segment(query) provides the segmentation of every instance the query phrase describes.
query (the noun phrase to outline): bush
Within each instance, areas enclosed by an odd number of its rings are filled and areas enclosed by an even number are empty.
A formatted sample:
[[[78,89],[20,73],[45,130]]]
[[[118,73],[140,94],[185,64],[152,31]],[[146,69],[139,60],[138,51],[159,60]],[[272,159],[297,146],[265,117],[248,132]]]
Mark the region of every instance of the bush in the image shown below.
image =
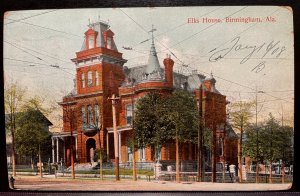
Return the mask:
[[[96,149],[94,155],[94,159],[93,157],[94,161],[93,159],[94,162],[98,162],[99,159],[100,161],[100,150],[101,150],[102,157],[103,163],[106,163],[107,161],[107,156],[106,151],[102,148],[103,149]]]

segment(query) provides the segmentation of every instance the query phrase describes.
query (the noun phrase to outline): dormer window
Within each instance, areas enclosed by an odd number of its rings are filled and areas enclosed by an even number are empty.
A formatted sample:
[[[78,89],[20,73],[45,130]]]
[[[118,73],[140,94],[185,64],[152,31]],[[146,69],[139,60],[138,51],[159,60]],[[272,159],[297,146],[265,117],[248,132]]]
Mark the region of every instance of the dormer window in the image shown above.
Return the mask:
[[[89,49],[94,48],[94,36],[92,35],[88,37],[88,47]]]
[[[96,42],[97,32],[90,28],[89,30],[85,32],[85,41],[86,49],[91,49],[96,47]]]
[[[113,39],[114,33],[109,29],[103,32],[103,36],[105,41],[105,47],[112,50],[116,50],[116,49]]]
[[[107,37],[107,48],[109,49],[113,48],[112,47],[111,37]]]

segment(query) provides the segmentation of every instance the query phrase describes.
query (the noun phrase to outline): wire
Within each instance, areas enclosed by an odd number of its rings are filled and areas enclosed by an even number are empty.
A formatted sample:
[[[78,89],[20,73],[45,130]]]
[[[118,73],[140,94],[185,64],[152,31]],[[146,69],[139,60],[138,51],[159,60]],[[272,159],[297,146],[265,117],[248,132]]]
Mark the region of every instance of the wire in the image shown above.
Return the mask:
[[[174,30],[179,28],[189,23],[186,22],[184,23],[183,23],[168,30],[162,33],[158,34],[155,36],[153,37],[156,38],[164,34],[174,31]],[[225,6],[220,6],[222,7],[219,7],[215,9],[200,16],[198,17],[202,17],[211,13]],[[146,39],[148,40],[145,40],[133,46],[134,47],[135,47],[150,40],[151,39]]]
[[[26,53],[38,59],[39,60],[43,60],[43,59],[30,53],[25,50],[22,49],[11,43],[4,40],[5,43],[7,43],[12,46],[24,52],[25,53]]]
[[[46,54],[44,54],[38,51],[28,48],[29,47],[19,46],[17,47],[17,44],[13,43],[12,45],[12,43],[5,40],[3,41],[5,42],[21,50],[22,49],[18,48],[19,47],[24,48],[28,50],[32,51],[45,56],[58,60],[66,63],[73,64],[73,63],[65,61],[56,57]],[[23,51],[27,53],[29,52],[22,50]],[[67,69],[69,68],[65,68],[63,69]]]
[[[57,67],[54,66],[54,65],[42,63],[38,63],[29,61],[22,60],[11,58],[10,58],[4,57],[6,58],[2,58],[5,59],[15,61],[17,61],[22,62],[35,64],[42,65],[50,66],[50,67],[58,69],[65,72],[66,73],[70,74],[70,75],[74,76],[75,75],[71,73],[67,71],[66,72],[63,68]]]
[[[57,32],[69,35],[78,37],[82,38],[82,36],[77,35],[70,33],[54,29],[47,27],[41,26],[34,24],[26,22],[23,22],[12,19],[8,19],[6,20],[10,20],[25,24],[41,28]]]
[[[6,25],[21,21],[21,20],[25,20],[30,18],[38,16],[52,12],[56,11],[58,10],[52,10],[45,12],[34,15],[27,17],[16,20],[15,20],[12,22],[5,23],[4,25]]]

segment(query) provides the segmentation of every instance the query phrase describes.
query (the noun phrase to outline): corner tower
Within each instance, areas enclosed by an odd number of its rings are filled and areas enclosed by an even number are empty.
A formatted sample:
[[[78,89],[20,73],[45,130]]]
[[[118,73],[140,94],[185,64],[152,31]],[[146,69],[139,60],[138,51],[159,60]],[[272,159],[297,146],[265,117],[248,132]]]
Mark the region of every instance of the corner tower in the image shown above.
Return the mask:
[[[106,127],[112,127],[112,111],[111,102],[107,99],[113,94],[118,95],[118,88],[124,80],[123,65],[128,61],[122,58],[122,53],[118,52],[117,46],[114,41],[114,34],[109,25],[103,21],[99,21],[88,25],[88,30],[84,33],[84,40],[80,51],[76,53],[76,57],[72,60],[76,66],[76,71],[75,90],[68,96],[64,97],[62,103],[64,115],[64,132],[71,132],[76,133],[75,141],[76,145],[76,158],[80,163],[91,162],[95,149],[101,147],[108,150],[108,145],[113,145],[108,136]],[[68,112],[68,107],[72,107],[72,112],[75,116],[67,120]],[[66,160],[70,162],[69,154],[67,150],[66,155]],[[69,126],[74,123],[73,129]],[[70,151],[70,146],[65,148]],[[113,154],[108,151],[107,154]]]
[[[124,79],[124,75],[122,70],[123,64],[128,61],[122,58],[122,53],[119,53],[114,41],[114,33],[110,30],[109,26],[106,22],[100,21],[88,25],[89,29],[85,33],[83,44],[81,50],[78,52],[76,52],[76,58],[72,59],[76,66],[76,76],[77,92],[80,96],[80,94],[93,93],[101,91],[105,94],[109,95],[113,93],[117,93],[117,89],[120,84]]]

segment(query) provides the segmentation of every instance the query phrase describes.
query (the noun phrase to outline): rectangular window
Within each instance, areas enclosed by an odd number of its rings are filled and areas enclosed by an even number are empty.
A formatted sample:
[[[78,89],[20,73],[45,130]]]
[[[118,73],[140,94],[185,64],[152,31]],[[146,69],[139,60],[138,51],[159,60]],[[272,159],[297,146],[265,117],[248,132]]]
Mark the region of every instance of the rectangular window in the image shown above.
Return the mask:
[[[155,147],[155,160],[161,160],[161,147]]]
[[[133,157],[132,148],[131,147],[127,147],[127,158],[128,162],[132,162]]]
[[[82,114],[82,127],[85,127],[86,125],[86,115],[85,106],[82,106],[81,112]]]
[[[98,86],[99,84],[99,74],[97,70],[95,73],[95,85]]]
[[[92,121],[93,117],[92,119],[93,114],[92,111],[92,106],[88,106],[88,125],[92,125],[93,122]]]
[[[145,148],[141,148],[140,150],[139,148],[139,160],[141,161],[145,161]]]
[[[83,72],[81,75],[81,84],[82,88],[85,88],[85,76]]]
[[[133,121],[132,116],[133,116],[132,109],[132,105],[130,104],[125,106],[127,107],[125,108],[126,110],[126,123],[127,125],[131,125],[132,123],[132,119]]]
[[[89,71],[88,74],[88,87],[91,87],[92,85],[92,71]]]

